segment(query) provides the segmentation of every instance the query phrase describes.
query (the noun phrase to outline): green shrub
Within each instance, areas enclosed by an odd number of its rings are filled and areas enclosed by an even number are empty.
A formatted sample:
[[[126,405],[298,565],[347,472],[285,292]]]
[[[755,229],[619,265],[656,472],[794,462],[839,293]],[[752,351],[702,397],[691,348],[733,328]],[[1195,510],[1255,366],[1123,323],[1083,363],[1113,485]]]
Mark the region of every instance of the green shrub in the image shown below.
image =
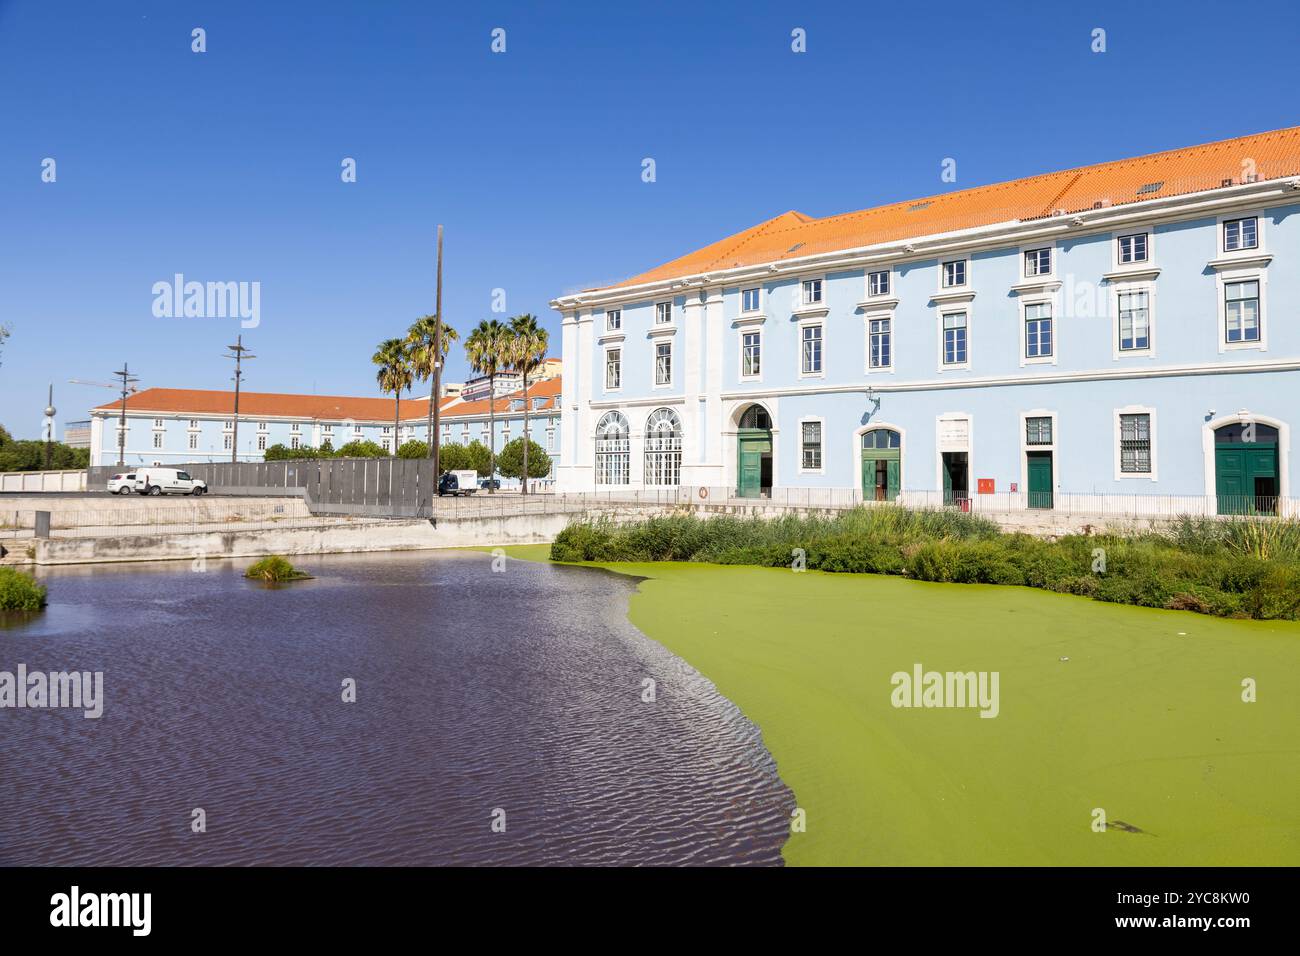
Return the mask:
[[[28,575],[9,567],[0,567],[0,611],[38,611],[46,605],[47,589]]]
[[[247,569],[244,576],[248,578],[271,582],[284,582],[309,578],[310,575],[295,568],[284,556],[272,555],[257,561]]]

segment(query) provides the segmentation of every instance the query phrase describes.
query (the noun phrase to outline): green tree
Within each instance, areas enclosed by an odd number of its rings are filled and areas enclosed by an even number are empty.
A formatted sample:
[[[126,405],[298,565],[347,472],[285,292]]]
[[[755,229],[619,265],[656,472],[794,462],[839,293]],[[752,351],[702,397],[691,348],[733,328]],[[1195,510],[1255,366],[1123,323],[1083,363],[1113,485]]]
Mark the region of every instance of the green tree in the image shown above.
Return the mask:
[[[439,466],[442,472],[469,469],[473,467],[468,449],[459,443],[447,443],[440,446]]]
[[[508,327],[495,319],[481,321],[470,334],[465,344],[466,354],[472,368],[481,375],[486,375],[489,380],[489,397],[488,402],[490,425],[489,437],[490,445],[489,476],[495,472],[495,376],[508,366],[510,358],[510,337]],[[489,494],[494,490],[489,486]]]
[[[0,444],[0,472],[35,471],[45,470],[45,442],[34,440],[14,440],[10,438]],[[89,449],[71,447],[61,442],[54,442],[51,446],[50,468],[56,470],[69,470],[86,468],[89,464]]]
[[[392,392],[395,396],[394,434],[392,448],[392,453],[395,457],[400,426],[400,394],[403,389],[409,390],[413,383],[414,375],[406,341],[405,339],[391,338],[380,343],[378,349],[372,357],[372,361],[378,368],[376,379],[381,391],[385,393]]]
[[[549,456],[545,457],[546,471],[537,476],[529,465],[530,450],[539,447],[530,439],[528,385],[530,376],[545,360],[549,344],[548,332],[539,325],[535,316],[528,312],[514,317],[510,324],[509,364],[512,369],[521,373],[524,399],[524,419],[522,457],[519,474],[524,476],[521,482],[521,493],[526,495],[528,491],[527,477],[544,477],[550,470]]]
[[[494,473],[495,463],[494,457],[488,447],[483,445],[480,441],[474,440],[466,447],[467,463],[464,467],[474,469],[479,477],[488,477]]]
[[[422,382],[432,380],[435,372],[435,347],[437,318],[433,315],[426,315],[418,319],[409,329],[406,339],[413,372],[416,379]],[[459,340],[457,330],[443,322],[441,329],[440,359],[444,367],[452,343]],[[430,455],[432,454],[434,401],[439,397],[431,395],[427,416],[427,439]]]
[[[498,469],[503,476],[514,478],[522,478],[526,468],[528,477],[536,479],[546,477],[550,472],[551,464],[549,456],[543,447],[536,443],[521,437],[508,442],[502,449],[497,459]]]
[[[389,456],[390,452],[371,440],[355,440],[342,445],[335,457],[377,458]]]
[[[426,442],[415,439],[410,439],[400,446],[397,453],[398,457],[404,459],[422,459],[428,457],[429,451],[429,447]]]

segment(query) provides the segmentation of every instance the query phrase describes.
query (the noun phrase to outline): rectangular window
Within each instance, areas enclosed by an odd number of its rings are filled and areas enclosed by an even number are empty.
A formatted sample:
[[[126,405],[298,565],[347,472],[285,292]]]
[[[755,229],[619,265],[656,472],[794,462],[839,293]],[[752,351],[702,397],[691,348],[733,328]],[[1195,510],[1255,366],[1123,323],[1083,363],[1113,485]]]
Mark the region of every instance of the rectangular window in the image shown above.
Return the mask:
[[[1027,358],[1042,358],[1052,356],[1052,308],[1050,303],[1036,303],[1025,306],[1025,354]]]
[[[548,452],[554,451],[555,439],[555,433],[554,429],[550,429],[548,428],[546,432],[546,448]]]
[[[606,312],[606,326],[608,331],[616,331],[621,329],[621,309],[608,309]]]
[[[660,386],[672,384],[672,343],[657,343],[655,360],[655,384]]]
[[[621,387],[621,348],[616,348],[606,349],[605,380],[605,389],[617,389]]]
[[[742,377],[758,377],[761,373],[761,334],[757,332],[745,332],[742,337]]]
[[[801,370],[803,374],[819,374],[822,370],[823,329],[821,324],[803,326],[801,332]]]
[[[1235,251],[1258,248],[1257,217],[1239,219],[1225,221],[1223,225],[1224,234],[1223,245],[1225,251]]]
[[[1120,418],[1120,450],[1121,472],[1135,474],[1151,474],[1151,435],[1149,414],[1122,414]]]
[[[382,427],[381,432],[382,435],[388,435],[391,431],[391,426],[386,425]]]
[[[967,316],[964,312],[945,314],[943,318],[943,364],[963,364],[967,362],[968,346],[967,335],[968,331]]]
[[[1148,233],[1140,233],[1118,237],[1118,260],[1120,264],[1128,264],[1148,261]]]
[[[965,286],[967,265],[965,260],[957,260],[942,263],[942,284],[944,288]]]
[[[299,433],[301,428],[300,423],[293,423],[291,426],[291,431],[295,433]]]
[[[228,434],[223,436],[223,448],[227,450],[232,450],[232,435]],[[295,438],[295,443],[293,447],[297,447]]]
[[[1051,445],[1053,441],[1052,434],[1052,420],[1049,416],[1042,417],[1031,417],[1026,419],[1026,445]]]
[[[154,418],[154,428],[163,428],[164,426],[163,419],[159,418]]]
[[[884,296],[890,294],[890,272],[887,270],[868,273],[868,295],[873,297],[878,296]]]
[[[190,450],[195,450],[198,446],[198,434],[190,434],[188,437],[188,446]]]
[[[163,432],[157,432],[153,434],[153,445],[154,449],[163,449]]]
[[[1225,335],[1227,343],[1258,342],[1260,338],[1259,284],[1257,280],[1225,283]]]
[[[332,424],[326,424],[322,426],[322,430],[325,436],[331,437],[333,433],[333,428]],[[409,431],[409,425],[408,428]]]
[[[228,430],[233,428],[233,420],[225,420],[223,426],[224,428]]]
[[[266,447],[267,437],[266,435],[258,435],[257,440],[257,447],[259,451],[265,451]]]
[[[258,431],[266,431],[268,428],[268,423],[264,421],[258,423]]]
[[[1120,292],[1118,296],[1119,347],[1121,351],[1145,350],[1150,348],[1150,322],[1147,291]]]
[[[1027,250],[1024,254],[1024,277],[1032,277],[1048,275],[1051,273],[1051,254],[1053,250],[1049,247]]]
[[[822,302],[823,296],[822,279],[810,279],[802,281],[802,301],[804,305],[816,305]]]
[[[873,369],[888,368],[892,366],[892,320],[887,318],[869,320],[869,367]]]
[[[672,321],[672,301],[662,302],[656,304],[656,324],[670,324]]]
[[[741,310],[745,313],[755,313],[759,311],[760,305],[760,288],[751,288],[742,290],[742,295]]]
[[[822,466],[822,422],[803,422],[801,426],[801,466],[803,470],[820,470]]]
[[[189,429],[199,429],[199,424],[198,420],[189,420]]]

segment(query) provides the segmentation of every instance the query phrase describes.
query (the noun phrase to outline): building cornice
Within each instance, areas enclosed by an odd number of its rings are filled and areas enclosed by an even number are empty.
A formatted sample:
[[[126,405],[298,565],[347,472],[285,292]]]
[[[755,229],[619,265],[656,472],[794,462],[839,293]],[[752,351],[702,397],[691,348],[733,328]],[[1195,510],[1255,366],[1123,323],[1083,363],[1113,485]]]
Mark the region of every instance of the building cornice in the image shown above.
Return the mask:
[[[939,255],[970,249],[1009,246],[1051,236],[1082,236],[1106,232],[1144,220],[1175,221],[1242,207],[1258,206],[1271,199],[1289,199],[1300,204],[1300,178],[1289,177],[1223,187],[1170,197],[1159,197],[1119,206],[1108,206],[1040,219],[1011,221],[748,266],[707,272],[626,287],[614,287],[571,294],[552,299],[550,307],[561,312],[646,299],[667,294],[680,294],[692,288],[708,290],[750,281],[858,268],[868,265],[892,265],[932,259]]]

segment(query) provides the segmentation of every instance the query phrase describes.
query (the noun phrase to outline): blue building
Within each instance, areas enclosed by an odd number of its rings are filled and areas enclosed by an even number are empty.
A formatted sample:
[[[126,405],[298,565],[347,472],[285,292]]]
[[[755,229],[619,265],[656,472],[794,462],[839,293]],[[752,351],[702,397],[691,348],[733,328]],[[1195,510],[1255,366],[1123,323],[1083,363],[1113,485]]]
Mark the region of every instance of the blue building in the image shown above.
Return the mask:
[[[371,441],[390,451],[405,442],[427,438],[428,397],[402,400],[396,427],[394,399],[241,392],[239,423],[235,429],[234,392],[150,387],[127,399],[124,458],[127,467],[222,461],[260,461],[271,446],[321,448],[327,441],[335,450],[352,441]],[[490,415],[487,399],[467,403],[458,397],[443,398],[439,411],[442,442],[468,445],[474,440],[488,446],[494,433],[497,452],[508,442],[523,435],[525,397],[521,392],[496,398]],[[560,378],[529,385],[529,432],[532,440],[546,449],[556,463],[559,456]],[[120,400],[92,408],[90,423],[91,464],[112,466],[119,462]],[[488,426],[495,416],[495,434]],[[502,480],[505,487],[518,482]]]
[[[796,488],[808,502],[836,498],[981,505],[981,496],[1023,508],[1105,505],[1101,496],[1131,495],[1131,511],[1273,511],[1287,507],[1295,465],[1290,433],[1300,407],[1300,127],[815,219],[792,211],[611,287],[562,296],[551,304],[563,314],[564,407],[558,487],[563,491],[684,487],[693,495],[761,497]]]

